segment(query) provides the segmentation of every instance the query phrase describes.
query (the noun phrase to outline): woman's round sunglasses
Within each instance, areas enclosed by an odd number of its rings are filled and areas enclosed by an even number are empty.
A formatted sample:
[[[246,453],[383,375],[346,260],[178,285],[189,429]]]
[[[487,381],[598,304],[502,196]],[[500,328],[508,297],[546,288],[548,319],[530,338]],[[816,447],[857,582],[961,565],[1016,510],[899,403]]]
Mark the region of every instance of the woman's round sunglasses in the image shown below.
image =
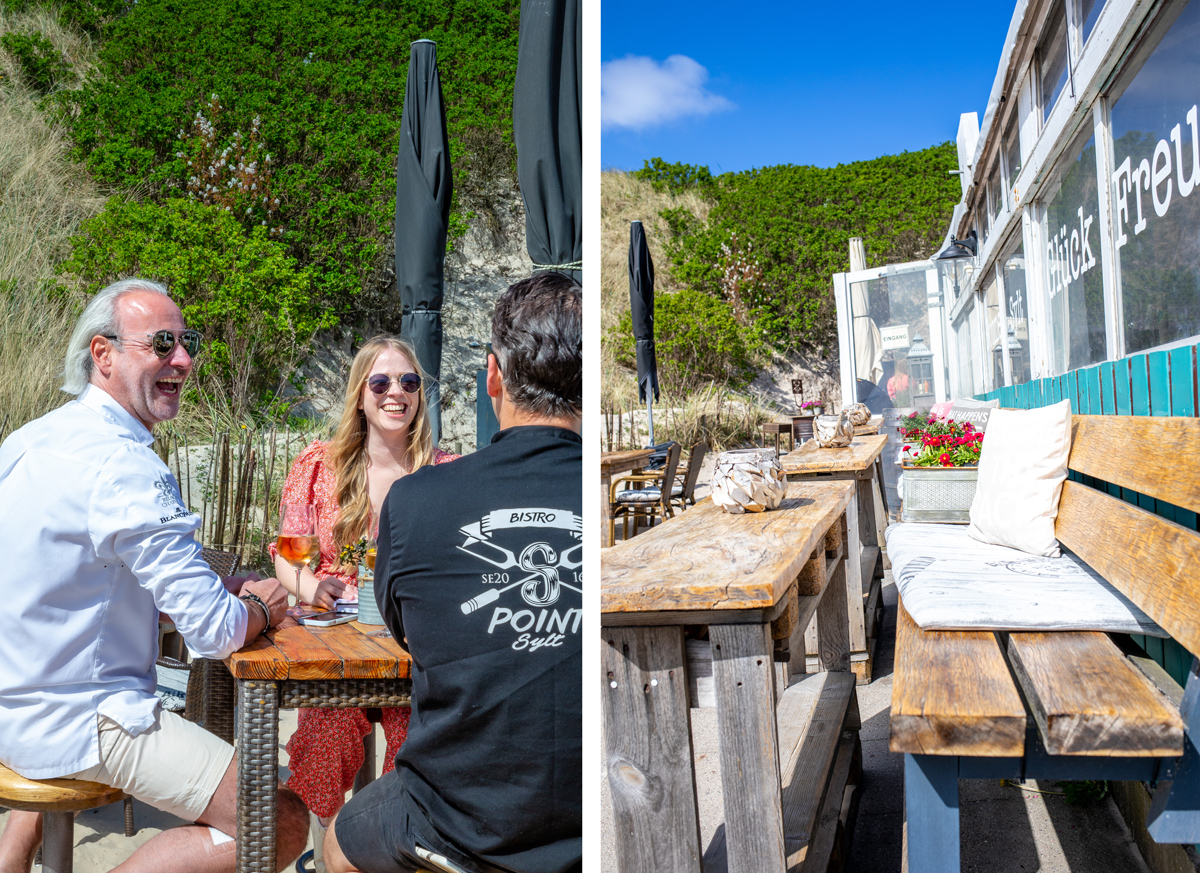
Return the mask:
[[[190,357],[196,357],[201,351],[203,340],[202,334],[196,330],[188,329],[177,332],[164,329],[151,334],[137,335],[104,335],[105,339],[116,341],[127,339],[147,340],[150,347],[159,358],[166,358],[172,353],[177,343],[183,347]]]
[[[376,395],[382,396],[388,392],[392,382],[397,381],[404,392],[410,394],[416,394],[420,390],[421,380],[419,374],[412,373],[402,375],[395,380],[384,374],[374,374],[367,379],[367,387]]]

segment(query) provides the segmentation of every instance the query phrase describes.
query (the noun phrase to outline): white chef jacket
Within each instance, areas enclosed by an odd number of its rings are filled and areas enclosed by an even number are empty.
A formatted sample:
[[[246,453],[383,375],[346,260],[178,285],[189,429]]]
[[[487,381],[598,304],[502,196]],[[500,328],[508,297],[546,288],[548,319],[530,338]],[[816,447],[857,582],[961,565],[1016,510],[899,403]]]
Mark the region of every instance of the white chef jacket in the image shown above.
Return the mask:
[[[48,778],[76,773],[99,763],[97,713],[107,716],[135,735],[153,726],[157,718],[155,661],[158,655],[157,612],[169,613],[193,653],[221,659],[242,646],[248,627],[247,605],[230,593],[202,559],[195,535],[201,519],[183,506],[176,480],[151,448],[152,433],[103,390],[90,384],[78,398],[17,430],[0,445],[0,644],[0,761],[27,778]]]

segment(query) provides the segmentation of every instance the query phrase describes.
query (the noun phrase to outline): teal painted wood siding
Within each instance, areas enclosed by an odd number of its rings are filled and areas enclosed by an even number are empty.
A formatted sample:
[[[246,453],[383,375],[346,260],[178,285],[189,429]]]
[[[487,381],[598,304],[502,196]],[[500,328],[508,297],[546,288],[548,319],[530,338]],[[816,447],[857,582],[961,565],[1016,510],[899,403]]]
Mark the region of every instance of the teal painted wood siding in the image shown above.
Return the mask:
[[[999,399],[1003,408],[1035,408],[1069,399],[1074,414],[1181,416],[1196,417],[1199,406],[1197,395],[1197,362],[1199,346],[1186,346],[1165,351],[1151,352],[1072,371],[1062,376],[1040,379],[1023,385],[997,389],[977,396],[984,400]],[[1195,530],[1199,529],[1197,513],[1137,492],[1070,471],[1070,478],[1101,489],[1121,499]],[[1164,667],[1180,685],[1185,684],[1192,657],[1178,642],[1137,635],[1132,638],[1153,658]]]

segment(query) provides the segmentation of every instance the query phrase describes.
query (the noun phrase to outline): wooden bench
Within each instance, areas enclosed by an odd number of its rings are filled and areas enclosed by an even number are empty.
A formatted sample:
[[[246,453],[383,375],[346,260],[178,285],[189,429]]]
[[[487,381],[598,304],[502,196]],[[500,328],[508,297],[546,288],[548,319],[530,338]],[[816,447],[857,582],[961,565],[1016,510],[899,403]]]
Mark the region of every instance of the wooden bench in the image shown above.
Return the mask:
[[[934,873],[959,872],[958,780],[963,778],[1157,780],[1157,787],[1146,825],[1151,837],[1161,843],[1194,843],[1200,839],[1200,762],[1192,737],[1200,736],[1200,674],[1195,659],[1183,690],[1124,636],[1101,633],[1017,633],[921,631],[901,605],[898,614],[890,732],[890,750],[905,754],[906,869]],[[1161,501],[1193,511],[1200,510],[1200,419],[1075,415],[1069,468],[1076,474],[1064,484],[1056,525],[1057,539],[1137,605],[1192,654],[1200,651],[1200,533],[1124,500]]]
[[[601,582],[603,702],[607,771],[612,795],[617,867],[623,873],[742,873],[825,872],[844,846],[855,807],[861,762],[856,686],[850,668],[846,594],[846,512],[855,489],[852,482],[793,483],[779,510],[730,516],[706,499],[680,517],[603,552]],[[702,854],[688,705],[716,706],[726,826]],[[815,614],[820,614],[819,657],[827,672],[805,675],[804,628]]]

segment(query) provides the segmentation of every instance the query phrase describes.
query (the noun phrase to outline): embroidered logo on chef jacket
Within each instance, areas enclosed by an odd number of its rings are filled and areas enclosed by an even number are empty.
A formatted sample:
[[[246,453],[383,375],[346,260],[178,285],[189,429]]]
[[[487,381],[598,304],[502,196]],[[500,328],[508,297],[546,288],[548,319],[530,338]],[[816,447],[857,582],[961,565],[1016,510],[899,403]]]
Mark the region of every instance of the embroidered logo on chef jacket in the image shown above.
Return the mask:
[[[157,504],[167,508],[176,510],[173,514],[165,515],[160,518],[160,523],[165,523],[186,516],[190,514],[183,505],[182,498],[177,486],[171,477],[163,475],[159,477],[155,484]]]
[[[466,539],[458,548],[494,568],[481,574],[482,593],[461,604],[462,614],[470,616],[478,612],[487,617],[487,634],[513,634],[513,649],[530,651],[561,645],[566,633],[578,634],[582,616],[582,517],[568,511],[544,508],[512,508],[492,511],[475,523],[460,528]]]

